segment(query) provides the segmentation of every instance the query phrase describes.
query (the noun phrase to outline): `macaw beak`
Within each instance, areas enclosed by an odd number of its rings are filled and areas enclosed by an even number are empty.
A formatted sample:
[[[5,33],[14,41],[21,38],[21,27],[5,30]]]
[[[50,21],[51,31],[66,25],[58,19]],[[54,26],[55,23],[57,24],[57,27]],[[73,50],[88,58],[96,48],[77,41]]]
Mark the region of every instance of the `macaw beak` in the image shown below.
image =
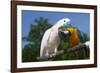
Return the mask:
[[[66,31],[59,31],[59,35],[61,39],[65,41],[68,40],[70,36],[71,35],[69,31],[65,30]],[[65,40],[65,39],[66,39],[67,40]]]

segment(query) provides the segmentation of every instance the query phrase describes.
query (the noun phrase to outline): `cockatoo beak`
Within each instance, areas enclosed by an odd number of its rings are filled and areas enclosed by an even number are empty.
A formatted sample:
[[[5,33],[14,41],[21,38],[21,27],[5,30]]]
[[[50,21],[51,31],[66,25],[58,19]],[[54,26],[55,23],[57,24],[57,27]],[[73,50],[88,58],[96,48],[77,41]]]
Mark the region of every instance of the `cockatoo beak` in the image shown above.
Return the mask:
[[[64,28],[65,27],[71,26],[71,22],[66,22],[68,23],[64,24]]]

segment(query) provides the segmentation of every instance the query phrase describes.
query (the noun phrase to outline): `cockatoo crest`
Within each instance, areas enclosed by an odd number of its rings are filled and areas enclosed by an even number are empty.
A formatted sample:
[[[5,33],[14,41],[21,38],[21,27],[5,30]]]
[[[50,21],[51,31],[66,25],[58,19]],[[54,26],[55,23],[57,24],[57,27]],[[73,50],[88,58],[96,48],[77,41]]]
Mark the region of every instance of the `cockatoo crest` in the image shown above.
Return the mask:
[[[55,27],[58,28],[68,25],[66,24],[70,24],[70,19],[68,18],[64,18],[60,20],[54,25],[54,29]]]

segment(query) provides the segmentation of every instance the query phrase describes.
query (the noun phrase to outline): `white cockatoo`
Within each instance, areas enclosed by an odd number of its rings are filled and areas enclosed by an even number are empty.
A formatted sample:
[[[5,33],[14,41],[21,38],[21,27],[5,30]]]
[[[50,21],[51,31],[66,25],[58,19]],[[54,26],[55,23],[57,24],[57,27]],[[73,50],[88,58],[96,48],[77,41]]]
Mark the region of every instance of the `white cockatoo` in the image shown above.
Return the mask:
[[[60,37],[58,33],[59,33],[59,29],[64,26],[70,23],[70,19],[68,18],[64,18],[60,20],[50,28],[47,30],[46,31],[44,34],[44,35],[41,42],[40,56],[40,57],[47,56],[48,56],[57,52],[57,49],[60,43]],[[66,33],[67,33],[67,32],[66,31]]]

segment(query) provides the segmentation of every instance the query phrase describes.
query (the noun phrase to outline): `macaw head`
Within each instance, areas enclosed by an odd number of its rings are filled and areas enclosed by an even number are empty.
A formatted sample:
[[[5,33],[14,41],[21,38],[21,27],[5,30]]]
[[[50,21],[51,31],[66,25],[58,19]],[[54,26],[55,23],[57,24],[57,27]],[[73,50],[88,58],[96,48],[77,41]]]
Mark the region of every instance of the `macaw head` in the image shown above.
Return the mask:
[[[69,30],[71,29],[67,30],[65,27],[65,29],[61,30],[63,29],[59,30],[59,35],[61,39],[65,41],[68,40],[69,40],[70,37],[73,31]]]
[[[65,29],[71,33],[69,34],[76,34],[77,30],[77,28],[69,27],[71,28],[67,28]]]
[[[60,30],[59,33],[61,38],[65,40],[67,40],[71,37],[69,36],[76,35],[77,29],[77,28],[72,27],[68,27],[63,30]]]

